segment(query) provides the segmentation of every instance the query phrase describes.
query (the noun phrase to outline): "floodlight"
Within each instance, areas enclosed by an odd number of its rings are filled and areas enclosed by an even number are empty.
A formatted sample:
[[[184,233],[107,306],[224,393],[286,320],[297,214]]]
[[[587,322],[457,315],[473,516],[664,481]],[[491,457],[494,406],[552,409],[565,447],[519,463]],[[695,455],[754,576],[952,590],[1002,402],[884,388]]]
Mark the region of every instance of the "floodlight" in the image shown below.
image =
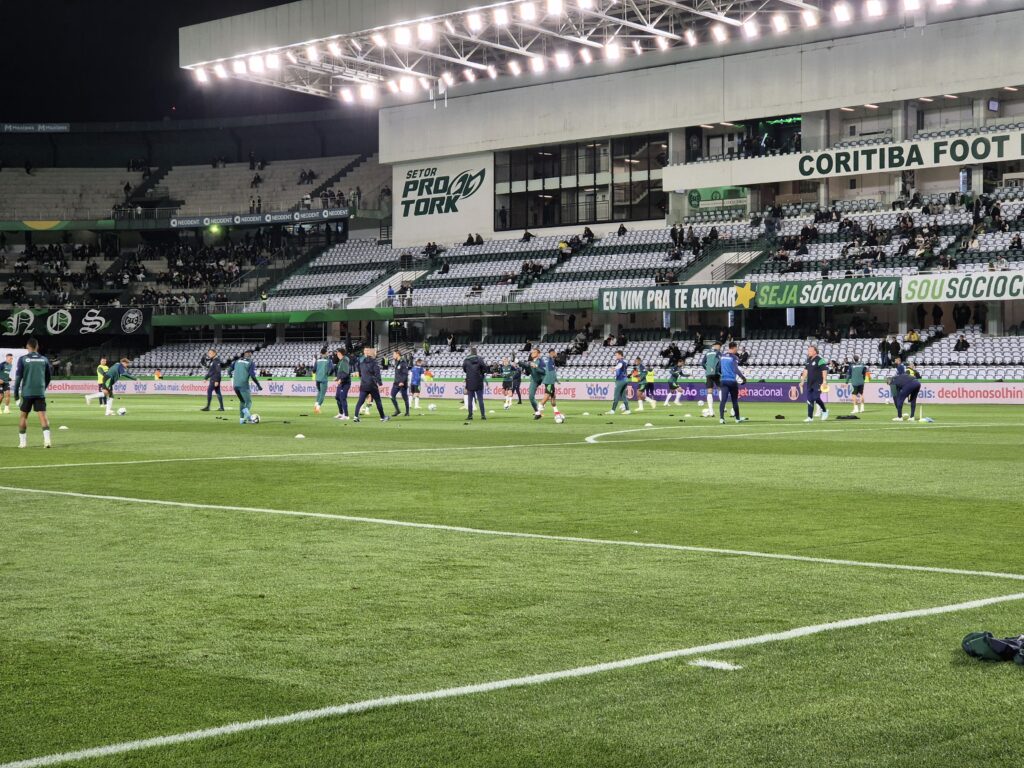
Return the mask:
[[[789,21],[785,14],[779,13],[773,15],[772,20],[772,26],[777,33],[785,33],[789,28]]]
[[[247,68],[245,63],[242,59],[238,59],[232,62],[232,67],[234,74],[242,75],[246,74]]]
[[[220,79],[225,79],[228,75],[226,69],[222,63],[216,63],[213,68],[215,75]]]
[[[725,27],[720,24],[716,24],[711,27],[712,35],[716,42],[723,43],[728,39],[728,33]]]
[[[209,79],[205,69],[201,68],[194,70],[196,80],[200,83],[208,83]]]
[[[419,24],[417,30],[417,37],[422,42],[432,42],[435,37],[435,29],[432,24],[424,22]]]
[[[536,20],[537,14],[536,7],[534,2],[522,2],[519,8],[520,18],[525,21],[532,21]]]
[[[838,23],[846,23],[852,20],[853,15],[851,7],[845,2],[839,2],[833,6],[833,13]]]
[[[395,28],[393,35],[395,44],[404,47],[410,46],[412,39],[412,35],[411,30],[407,27],[402,26]]]
[[[606,59],[610,61],[618,61],[621,57],[621,48],[618,42],[613,41],[606,44],[604,50]]]
[[[347,88],[343,88],[339,93],[341,100],[346,103],[353,103],[355,99],[354,95],[351,89]]]

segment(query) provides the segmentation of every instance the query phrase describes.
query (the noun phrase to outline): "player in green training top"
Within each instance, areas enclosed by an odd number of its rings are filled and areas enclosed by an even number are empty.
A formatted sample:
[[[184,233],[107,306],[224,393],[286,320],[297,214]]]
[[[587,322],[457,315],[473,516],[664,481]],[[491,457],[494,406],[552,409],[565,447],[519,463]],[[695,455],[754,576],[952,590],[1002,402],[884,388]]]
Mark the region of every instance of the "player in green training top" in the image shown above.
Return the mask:
[[[234,391],[239,400],[240,425],[248,424],[251,416],[252,400],[250,381],[255,385],[258,391],[262,391],[262,386],[256,377],[251,350],[246,350],[242,357],[233,362],[229,370],[232,380]]]
[[[327,395],[329,382],[333,368],[327,347],[325,345],[320,352],[320,356],[316,362],[314,368],[314,380],[316,384],[317,390],[316,402],[314,408],[314,414],[320,414],[322,405]]]
[[[701,364],[705,372],[707,399],[707,406],[702,415],[709,417],[714,417],[714,402],[715,390],[720,387],[721,379],[720,363],[721,359],[721,344],[716,342],[713,346],[711,351],[704,354]]]
[[[514,392],[514,380],[516,365],[512,363],[509,357],[503,357],[501,364],[501,370],[500,375],[502,379],[502,387],[505,400],[504,401],[503,409],[507,411],[511,408]]]
[[[46,411],[46,391],[53,375],[49,360],[38,352],[38,343],[33,337],[26,342],[27,353],[18,360],[16,370],[14,396],[20,406],[19,433],[19,448],[27,448],[27,426],[28,414],[33,410],[37,413],[42,429],[45,448],[51,448],[51,433]]]
[[[3,362],[0,362],[0,401],[2,401],[3,406],[2,413],[9,414],[9,407],[11,396],[11,375],[13,372],[13,355],[8,353]]]
[[[131,362],[128,358],[123,358],[105,371],[103,384],[101,385],[105,398],[105,416],[111,416],[115,413],[113,411],[114,399],[114,387],[122,377],[133,381],[137,380],[127,372]]]
[[[542,416],[541,408],[536,398],[537,389],[543,384],[546,372],[546,365],[539,349],[535,348],[530,351],[529,361],[524,365],[524,369],[530,374],[530,383],[528,393],[528,398],[534,412],[534,418],[539,420]]]
[[[865,383],[870,377],[870,372],[868,366],[861,362],[859,356],[854,356],[852,362],[849,367],[847,378],[848,383],[851,389],[851,395],[853,406],[852,414],[864,413],[865,400],[864,393]]]

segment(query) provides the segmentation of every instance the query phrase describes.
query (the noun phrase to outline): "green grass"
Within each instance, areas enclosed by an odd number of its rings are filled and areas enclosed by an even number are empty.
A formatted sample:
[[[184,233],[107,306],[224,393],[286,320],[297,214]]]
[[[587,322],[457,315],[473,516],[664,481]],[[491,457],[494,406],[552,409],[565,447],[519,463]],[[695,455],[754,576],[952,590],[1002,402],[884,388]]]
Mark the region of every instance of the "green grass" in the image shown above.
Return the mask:
[[[389,423],[341,424],[295,400],[256,400],[263,424],[241,427],[233,414],[199,414],[196,399],[126,397],[127,418],[108,418],[76,397],[51,401],[55,449],[43,452],[37,425],[31,428],[29,450],[17,450],[13,415],[0,417],[1,485],[126,499],[33,495],[7,489],[0,515],[0,763],[363,700],[542,673],[839,620],[1024,592],[1015,580],[488,535],[226,509],[156,506],[139,499],[337,514],[563,536],[672,544],[1022,574],[1020,451],[1024,429],[1015,407],[928,407],[935,424],[892,424],[892,409],[874,405],[861,421],[803,424],[800,406],[748,406],[749,425],[685,418],[694,405],[617,418],[600,417],[601,404],[569,404],[566,424],[532,421],[525,405],[466,426],[456,405]],[[686,765],[959,766],[1024,760],[1024,730],[1012,707],[1024,681],[1019,667],[973,663],[958,648],[966,631],[1024,632],[1024,601],[865,627],[708,655],[744,667],[734,672],[695,668],[682,659],[530,687],[408,705],[87,761],[90,766],[673,766]],[[619,430],[592,445],[586,436]]]

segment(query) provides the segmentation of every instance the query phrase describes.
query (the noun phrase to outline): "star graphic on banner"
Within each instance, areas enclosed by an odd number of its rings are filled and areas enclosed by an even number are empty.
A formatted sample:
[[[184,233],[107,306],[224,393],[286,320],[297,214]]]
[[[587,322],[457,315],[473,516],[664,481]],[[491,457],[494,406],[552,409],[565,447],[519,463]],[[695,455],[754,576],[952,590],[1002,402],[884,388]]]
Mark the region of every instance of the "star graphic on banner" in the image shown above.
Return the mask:
[[[751,309],[751,302],[757,297],[757,292],[752,288],[752,284],[748,281],[743,287],[737,287],[737,295],[734,307],[738,307],[742,306],[746,309]]]

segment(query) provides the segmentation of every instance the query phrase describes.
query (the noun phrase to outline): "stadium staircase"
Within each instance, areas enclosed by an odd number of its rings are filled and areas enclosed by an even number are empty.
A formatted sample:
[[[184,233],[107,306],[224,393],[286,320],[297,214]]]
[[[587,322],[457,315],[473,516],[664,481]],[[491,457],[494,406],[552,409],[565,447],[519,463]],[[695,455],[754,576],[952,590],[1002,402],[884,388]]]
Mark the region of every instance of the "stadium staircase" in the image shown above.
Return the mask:
[[[321,193],[334,187],[334,185],[369,159],[372,155],[364,153],[358,156],[335,173],[327,178],[310,192],[310,196],[315,200],[319,200]],[[300,210],[302,204],[296,203],[290,210],[293,212]]]
[[[347,307],[351,309],[363,309],[374,308],[387,305],[387,292],[389,288],[394,288],[396,292],[405,284],[416,285],[418,281],[427,275],[432,271],[423,269],[415,270],[403,270],[393,266],[382,278],[354,299],[349,302]]]
[[[155,202],[153,201],[168,199],[168,193],[166,189],[159,187],[160,183],[171,170],[171,166],[160,166],[151,171],[150,177],[142,182],[132,190],[131,199],[131,203]]]
[[[762,249],[736,250],[734,246],[731,250],[717,249],[725,251],[709,262],[705,260],[702,268],[687,279],[687,283],[698,284],[719,283],[730,279],[747,268],[749,264],[761,258],[765,253]]]

